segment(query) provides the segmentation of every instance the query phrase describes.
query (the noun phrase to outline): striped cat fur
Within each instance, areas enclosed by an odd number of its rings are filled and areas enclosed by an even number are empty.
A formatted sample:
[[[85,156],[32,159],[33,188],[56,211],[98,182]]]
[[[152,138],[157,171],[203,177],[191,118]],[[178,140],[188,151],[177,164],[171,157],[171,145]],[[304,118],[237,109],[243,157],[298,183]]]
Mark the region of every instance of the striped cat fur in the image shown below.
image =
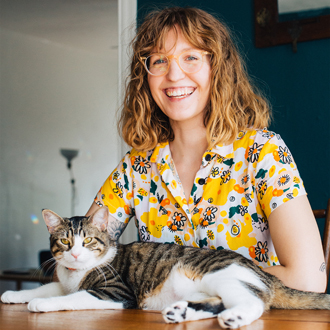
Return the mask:
[[[170,244],[136,242],[126,245],[122,245],[111,239],[107,231],[109,212],[106,207],[102,207],[89,217],[62,218],[50,210],[43,210],[43,216],[50,233],[50,244],[59,280],[32,290],[6,291],[0,299],[5,303],[28,303],[28,309],[33,312],[44,312],[64,310],[99,309],[114,309],[133,308],[161,310],[166,323],[175,323],[217,317],[221,327],[232,329],[249,324],[260,317],[269,308],[292,309],[330,309],[330,296],[325,294],[299,291],[285,287],[279,279],[263,271],[251,261],[233,251],[201,249]]]

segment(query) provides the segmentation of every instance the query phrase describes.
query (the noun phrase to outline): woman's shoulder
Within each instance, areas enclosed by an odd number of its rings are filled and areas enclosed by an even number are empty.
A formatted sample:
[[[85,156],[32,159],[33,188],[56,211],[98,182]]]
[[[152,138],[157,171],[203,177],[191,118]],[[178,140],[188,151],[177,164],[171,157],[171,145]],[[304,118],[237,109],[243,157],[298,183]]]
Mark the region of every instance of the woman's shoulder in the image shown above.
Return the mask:
[[[280,135],[265,128],[263,129],[248,129],[244,131],[240,131],[236,139],[233,143],[234,150],[236,150],[243,147],[243,148],[248,149],[254,146],[254,147],[258,146],[260,148],[265,145],[269,145],[270,144],[278,146],[284,146],[285,144]]]

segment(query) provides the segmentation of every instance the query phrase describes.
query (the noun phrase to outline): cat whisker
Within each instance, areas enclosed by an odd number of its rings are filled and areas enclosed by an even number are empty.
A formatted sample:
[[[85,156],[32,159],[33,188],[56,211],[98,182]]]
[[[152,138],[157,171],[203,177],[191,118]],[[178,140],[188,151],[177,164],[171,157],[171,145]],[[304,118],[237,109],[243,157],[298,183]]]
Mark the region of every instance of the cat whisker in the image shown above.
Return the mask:
[[[110,264],[109,263],[106,267],[108,268],[109,266],[110,271],[111,271],[114,277],[116,277],[115,273],[116,274],[117,274],[123,284],[125,285],[125,284],[121,277],[114,267]]]
[[[104,279],[104,287],[106,287],[101,291],[105,291],[103,290],[106,288],[107,284],[107,280],[105,275],[101,267],[99,266],[97,266],[96,269],[103,277]]]

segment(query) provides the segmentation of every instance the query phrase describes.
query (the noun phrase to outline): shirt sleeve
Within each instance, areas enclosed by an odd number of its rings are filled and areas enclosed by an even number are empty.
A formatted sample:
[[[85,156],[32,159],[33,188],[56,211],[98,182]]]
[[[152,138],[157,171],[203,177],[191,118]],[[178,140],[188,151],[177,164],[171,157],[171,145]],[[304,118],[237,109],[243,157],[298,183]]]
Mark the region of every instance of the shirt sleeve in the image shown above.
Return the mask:
[[[255,184],[257,197],[261,207],[267,218],[277,207],[290,200],[302,195],[306,194],[304,186],[298,170],[290,151],[279,135],[275,135],[264,143],[260,152],[258,161],[256,166],[255,177]]]
[[[101,188],[97,194],[95,198],[95,203],[101,206],[105,205],[108,206],[110,214],[119,221],[127,223],[135,214],[133,202],[133,192],[132,171],[132,167],[130,161],[130,155],[129,151],[123,159],[106,180]]]

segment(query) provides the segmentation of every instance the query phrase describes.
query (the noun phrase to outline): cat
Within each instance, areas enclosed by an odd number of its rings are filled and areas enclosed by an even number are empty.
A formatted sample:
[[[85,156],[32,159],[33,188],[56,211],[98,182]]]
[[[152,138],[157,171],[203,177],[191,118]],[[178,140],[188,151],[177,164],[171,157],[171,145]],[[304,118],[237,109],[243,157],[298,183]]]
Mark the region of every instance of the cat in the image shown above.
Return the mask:
[[[136,242],[127,245],[123,245],[112,239],[107,231],[109,214],[108,207],[100,207],[91,217],[82,217],[62,218],[50,210],[43,210],[43,217],[50,233],[51,252],[57,264],[56,269],[59,282],[53,282],[31,290],[5,292],[0,299],[5,303],[28,303],[28,309],[33,312],[44,312],[66,310],[97,309],[114,309],[133,308],[161,310],[165,322],[173,323],[217,317],[221,327],[232,329],[249,324],[260,317],[268,308],[295,309],[330,309],[330,295],[295,290],[284,286],[278,278],[263,271],[251,261],[234,251],[201,249],[171,244]]]

